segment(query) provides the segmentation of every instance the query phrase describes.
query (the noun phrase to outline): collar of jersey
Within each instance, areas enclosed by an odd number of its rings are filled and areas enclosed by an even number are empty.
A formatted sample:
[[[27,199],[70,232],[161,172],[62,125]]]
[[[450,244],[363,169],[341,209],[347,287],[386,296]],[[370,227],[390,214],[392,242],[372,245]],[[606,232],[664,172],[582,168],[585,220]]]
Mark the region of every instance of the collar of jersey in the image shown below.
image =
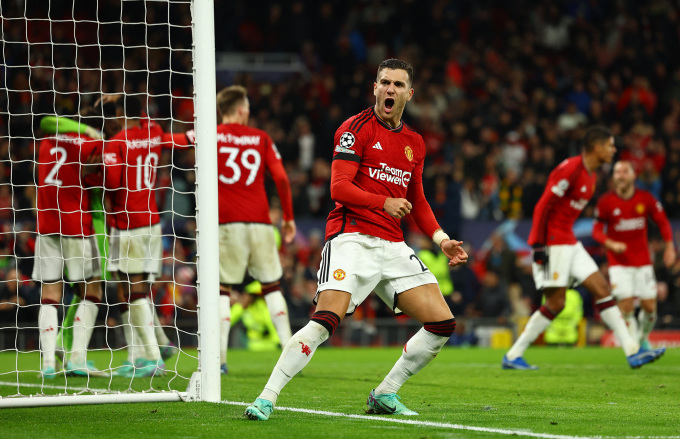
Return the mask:
[[[374,115],[379,124],[381,125],[388,130],[397,133],[401,131],[403,127],[403,120],[400,120],[400,123],[398,127],[393,128],[385,122],[378,116],[373,107],[371,107]]]

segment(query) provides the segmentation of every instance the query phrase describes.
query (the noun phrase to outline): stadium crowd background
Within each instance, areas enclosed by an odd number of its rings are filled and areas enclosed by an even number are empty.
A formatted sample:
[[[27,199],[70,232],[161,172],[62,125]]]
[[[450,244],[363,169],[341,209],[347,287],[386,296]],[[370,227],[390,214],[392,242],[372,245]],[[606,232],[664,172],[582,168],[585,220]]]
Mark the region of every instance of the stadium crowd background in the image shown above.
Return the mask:
[[[428,151],[424,182],[427,196],[443,228],[460,240],[466,222],[530,219],[550,171],[564,158],[578,154],[583,127],[601,122],[615,132],[619,158],[632,160],[638,173],[638,183],[661,200],[671,220],[680,220],[680,65],[676,48],[680,46],[679,2],[656,0],[474,1],[409,0],[393,1],[273,1],[215,0],[216,48],[220,52],[281,52],[298,54],[305,68],[301,74],[282,75],[275,82],[259,80],[255,75],[233,72],[232,80],[247,87],[251,104],[251,124],[268,131],[280,150],[291,182],[296,219],[302,225],[295,243],[282,249],[284,280],[292,318],[307,318],[311,310],[326,216],[333,204],[329,196],[330,168],[334,132],[344,119],[375,103],[372,89],[377,63],[392,56],[410,61],[415,67],[414,99],[406,106],[405,121],[423,135]],[[168,132],[190,129],[193,119],[190,15],[185,5],[125,2],[122,16],[118,0],[101,0],[98,21],[81,23],[32,21],[3,20],[3,80],[7,90],[0,95],[0,209],[1,299],[17,292],[25,303],[38,303],[39,290],[29,279],[32,267],[35,191],[33,170],[41,116],[56,113],[71,116],[106,92],[149,93],[148,114]],[[491,236],[485,248],[469,248],[473,263],[451,273],[454,287],[447,297],[456,317],[492,317],[504,322],[511,316],[528,315],[536,299],[527,255],[513,251],[501,236]],[[164,275],[156,290],[156,302],[195,308],[195,289],[171,283],[190,285],[196,280],[192,262],[195,250],[193,153],[167,151],[158,172],[158,194],[165,232],[181,239],[166,238]],[[656,267],[661,286],[658,327],[680,326],[680,262],[669,270]],[[96,11],[92,2],[52,0],[51,19],[82,19]],[[375,302],[368,302],[357,318],[391,314]],[[22,17],[25,11],[15,2],[3,2],[3,17]],[[30,17],[47,18],[47,6],[31,1]],[[596,197],[609,188],[606,170],[599,175]],[[14,320],[14,309],[0,309],[0,319]],[[142,24],[114,24],[122,17],[124,23],[159,23],[157,31]],[[36,308],[27,308],[22,318],[35,319]],[[657,238],[650,242],[656,254],[663,248]],[[408,229],[409,241],[418,242],[418,232]],[[98,45],[74,50],[73,42]],[[161,312],[169,318],[176,311],[164,306]],[[593,217],[593,202],[583,216]],[[120,49],[121,39],[132,48]],[[278,215],[274,199],[273,218]]]

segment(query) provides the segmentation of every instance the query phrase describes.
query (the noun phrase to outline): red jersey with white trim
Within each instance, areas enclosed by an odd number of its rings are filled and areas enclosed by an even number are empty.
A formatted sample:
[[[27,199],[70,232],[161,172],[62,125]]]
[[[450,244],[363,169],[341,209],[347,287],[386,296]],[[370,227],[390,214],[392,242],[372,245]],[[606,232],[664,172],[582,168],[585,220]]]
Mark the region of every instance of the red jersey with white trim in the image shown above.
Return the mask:
[[[596,181],[596,174],[588,171],[585,167],[581,156],[575,156],[565,160],[556,167],[550,174],[544,191],[534,210],[532,226],[528,241],[529,245],[569,245],[578,243],[573,231],[573,225],[594,194]]]
[[[132,229],[154,225],[160,222],[155,194],[155,184],[158,164],[160,159],[163,133],[160,127],[155,124],[145,124],[140,127],[132,127],[118,133],[105,143],[103,155],[104,171],[104,186],[111,201],[111,210],[109,217],[109,225],[121,230]]]
[[[603,244],[607,238],[627,244],[627,249],[622,253],[618,254],[608,250],[607,257],[610,266],[618,265],[638,267],[651,264],[651,260],[648,243],[648,227],[647,218],[651,217],[658,226],[663,239],[668,242],[672,240],[672,230],[668,219],[660,202],[653,197],[649,192],[636,188],[632,197],[628,199],[621,198],[615,191],[606,192],[598,201],[596,212],[596,221],[593,232],[593,238]]]
[[[265,170],[272,176],[277,187],[282,206],[284,220],[293,220],[292,199],[289,182],[279,153],[274,143],[267,133],[259,129],[239,124],[230,123],[217,125],[219,216],[219,224],[239,222],[271,224],[268,199],[265,187]]]
[[[345,121],[335,133],[335,146],[333,160],[343,160],[358,164],[358,169],[353,184],[367,193],[393,198],[405,198],[413,203],[414,194],[409,193],[409,187],[419,187],[422,193],[422,182],[423,164],[426,153],[425,145],[421,136],[403,122],[396,128],[392,128],[380,119],[371,107]],[[395,242],[404,241],[400,219],[394,218],[382,209],[352,208],[336,202],[336,207],[328,216],[326,230],[326,239],[330,239],[338,234],[358,232]]]
[[[67,133],[45,138],[40,142],[38,158],[37,219],[37,232],[41,234],[58,234],[77,237],[90,236],[94,233],[92,223],[89,191],[83,188],[81,177],[82,166],[97,145],[86,141],[93,140],[86,136],[75,133]]]

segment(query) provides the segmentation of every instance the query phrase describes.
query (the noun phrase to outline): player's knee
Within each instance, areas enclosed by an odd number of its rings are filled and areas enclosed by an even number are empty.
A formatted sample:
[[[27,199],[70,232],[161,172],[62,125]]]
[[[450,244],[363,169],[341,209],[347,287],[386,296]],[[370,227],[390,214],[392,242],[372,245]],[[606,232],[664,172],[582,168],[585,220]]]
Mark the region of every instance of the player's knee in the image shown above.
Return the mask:
[[[566,301],[566,296],[558,296],[556,295],[546,299],[545,306],[553,315],[557,315],[564,309]]]
[[[429,332],[436,335],[448,338],[453,334],[456,328],[456,321],[454,316],[453,318],[437,322],[424,322],[424,329]]]
[[[341,320],[338,315],[331,311],[316,311],[312,317],[311,320],[327,329],[330,338],[333,334],[339,325]]]

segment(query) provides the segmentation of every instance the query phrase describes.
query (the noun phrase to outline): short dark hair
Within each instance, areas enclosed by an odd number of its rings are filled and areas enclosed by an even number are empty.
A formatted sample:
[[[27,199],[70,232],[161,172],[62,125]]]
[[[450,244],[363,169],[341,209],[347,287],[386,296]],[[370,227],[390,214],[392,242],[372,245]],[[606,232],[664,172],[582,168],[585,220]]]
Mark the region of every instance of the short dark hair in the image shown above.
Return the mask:
[[[386,68],[395,70],[398,69],[405,70],[408,75],[409,83],[412,87],[413,83],[413,67],[408,63],[404,61],[397,59],[387,59],[380,63],[377,72],[376,78],[376,82],[378,82],[381,71]]]
[[[139,97],[135,95],[127,95],[127,94],[122,97],[116,101],[116,106],[121,109],[125,117],[132,118],[140,118],[142,114],[142,105],[141,101]]]
[[[589,127],[586,131],[583,138],[582,147],[584,151],[589,152],[593,150],[596,144],[607,140],[612,137],[612,132],[608,128],[598,125]]]
[[[216,100],[217,106],[221,116],[229,116],[234,114],[239,105],[243,104],[247,98],[247,92],[246,88],[240,85],[232,85],[221,90],[217,95]]]

